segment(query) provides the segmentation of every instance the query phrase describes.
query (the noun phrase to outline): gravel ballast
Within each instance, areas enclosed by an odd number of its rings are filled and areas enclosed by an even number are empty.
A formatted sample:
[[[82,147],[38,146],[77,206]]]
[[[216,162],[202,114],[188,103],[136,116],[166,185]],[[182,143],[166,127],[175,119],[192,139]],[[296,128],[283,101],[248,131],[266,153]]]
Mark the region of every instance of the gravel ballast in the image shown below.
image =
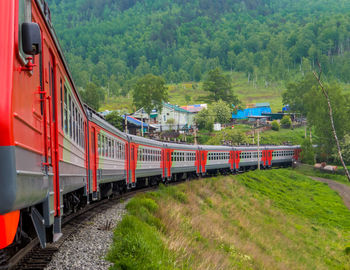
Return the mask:
[[[80,270],[85,269],[104,270],[109,268],[112,264],[104,259],[113,241],[113,229],[123,217],[126,212],[125,207],[128,202],[121,202],[102,213],[97,215],[92,219],[81,224],[78,232],[70,236],[63,244],[58,252],[54,256],[46,270],[61,269],[78,269]],[[110,222],[110,229],[106,231],[106,224]]]

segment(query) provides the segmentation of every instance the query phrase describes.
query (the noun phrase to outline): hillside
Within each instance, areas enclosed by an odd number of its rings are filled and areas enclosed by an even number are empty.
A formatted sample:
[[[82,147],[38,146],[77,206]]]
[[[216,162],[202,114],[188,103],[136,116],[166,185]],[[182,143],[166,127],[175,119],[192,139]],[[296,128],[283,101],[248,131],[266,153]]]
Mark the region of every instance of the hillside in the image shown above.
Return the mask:
[[[163,75],[169,84],[187,81],[200,81],[208,70],[220,65],[226,71],[242,72],[251,81],[265,86],[275,81],[287,81],[299,76],[312,68],[316,60],[320,60],[328,77],[344,82],[350,82],[350,64],[348,60],[350,55],[350,2],[345,0],[219,0],[201,0],[197,1],[181,0],[78,0],[74,1],[62,0],[49,0],[53,22],[66,55],[75,80],[78,86],[84,87],[89,80],[108,89],[112,96],[125,95],[130,89],[134,78],[150,72],[157,75]]]
[[[113,269],[291,269],[346,269],[350,265],[349,246],[350,213],[339,196],[326,185],[315,181],[292,170],[274,170],[249,172],[238,176],[226,176],[190,181],[177,186],[163,187],[158,191],[138,196],[130,201],[127,207],[129,213],[117,227],[114,234],[114,244],[107,258],[114,263]]]

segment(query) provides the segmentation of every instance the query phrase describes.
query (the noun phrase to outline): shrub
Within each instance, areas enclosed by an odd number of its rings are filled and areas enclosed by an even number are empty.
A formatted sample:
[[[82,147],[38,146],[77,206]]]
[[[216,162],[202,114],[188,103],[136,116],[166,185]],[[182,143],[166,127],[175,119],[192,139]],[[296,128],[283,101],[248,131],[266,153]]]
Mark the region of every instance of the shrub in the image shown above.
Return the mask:
[[[283,117],[280,123],[282,124],[280,125],[284,128],[290,128],[292,124],[291,118],[288,116],[287,115],[283,116]]]
[[[271,124],[271,126],[272,130],[277,131],[279,131],[280,127],[280,125],[275,119]]]
[[[311,140],[305,139],[301,146],[302,150],[301,155],[301,160],[303,163],[310,164],[314,164],[314,158],[315,154],[314,149],[310,141]]]

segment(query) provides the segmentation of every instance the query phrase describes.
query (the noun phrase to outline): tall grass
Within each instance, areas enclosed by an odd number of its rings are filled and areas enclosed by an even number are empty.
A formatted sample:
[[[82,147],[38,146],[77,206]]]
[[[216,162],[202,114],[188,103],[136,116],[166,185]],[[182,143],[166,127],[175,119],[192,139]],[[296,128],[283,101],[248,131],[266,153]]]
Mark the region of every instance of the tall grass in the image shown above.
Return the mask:
[[[237,176],[216,177],[196,180],[172,187],[161,187],[158,191],[136,197],[127,206],[129,214],[116,228],[114,245],[108,257],[115,264],[113,269],[347,269],[350,265],[350,213],[343,204],[341,198],[326,185],[312,180],[291,170],[270,170],[251,172]]]

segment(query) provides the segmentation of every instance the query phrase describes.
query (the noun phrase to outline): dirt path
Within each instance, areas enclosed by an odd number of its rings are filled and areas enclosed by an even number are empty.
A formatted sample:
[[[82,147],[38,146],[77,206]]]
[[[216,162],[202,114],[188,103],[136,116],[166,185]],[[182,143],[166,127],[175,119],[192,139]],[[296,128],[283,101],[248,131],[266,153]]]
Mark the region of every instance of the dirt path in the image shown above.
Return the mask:
[[[337,182],[333,180],[318,177],[314,177],[310,176],[313,180],[319,181],[328,184],[330,188],[338,192],[338,193],[342,198],[346,206],[350,211],[350,187],[344,184]]]

